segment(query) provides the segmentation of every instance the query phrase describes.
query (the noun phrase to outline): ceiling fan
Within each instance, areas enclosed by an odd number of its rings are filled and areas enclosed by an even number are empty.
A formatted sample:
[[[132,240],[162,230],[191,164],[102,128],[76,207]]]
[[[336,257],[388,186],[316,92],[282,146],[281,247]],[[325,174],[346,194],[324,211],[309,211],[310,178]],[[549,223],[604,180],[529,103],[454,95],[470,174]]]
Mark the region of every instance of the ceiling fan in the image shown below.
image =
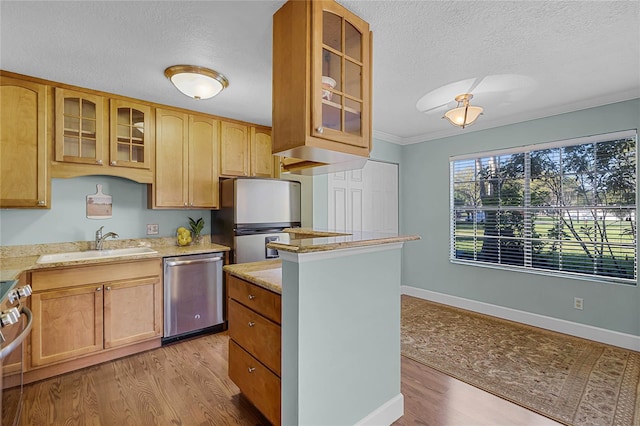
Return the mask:
[[[467,79],[451,83],[436,89],[422,96],[416,103],[416,109],[428,115],[438,115],[443,118],[448,118],[451,123],[462,128],[473,123],[482,112],[483,108],[469,105],[469,101],[473,98],[480,104],[490,108],[504,100],[514,97],[521,97],[532,91],[535,85],[534,80],[526,76],[511,74],[499,74]],[[454,116],[455,120],[446,116],[450,113]]]

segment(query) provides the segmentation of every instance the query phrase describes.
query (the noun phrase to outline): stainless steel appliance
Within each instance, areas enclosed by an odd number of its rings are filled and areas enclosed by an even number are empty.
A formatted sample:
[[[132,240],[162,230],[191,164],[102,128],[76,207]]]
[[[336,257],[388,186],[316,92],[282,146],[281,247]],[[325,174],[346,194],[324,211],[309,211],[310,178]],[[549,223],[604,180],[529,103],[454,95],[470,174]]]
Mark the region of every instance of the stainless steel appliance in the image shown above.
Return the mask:
[[[279,258],[278,251],[266,248],[266,244],[272,241],[281,241],[288,242],[289,234],[282,232],[284,228],[301,226],[301,184],[295,181],[255,178],[235,178],[222,181],[220,190],[221,198],[221,209],[212,212],[212,241],[232,248],[232,263],[240,263]]]
[[[31,293],[31,288],[27,285],[16,289],[17,279],[8,281],[0,281],[0,406],[0,424],[7,426],[19,424],[23,397],[23,365],[24,359],[23,342],[30,332],[33,320],[31,312],[27,307],[22,304],[22,299],[28,297]]]
[[[224,330],[223,305],[224,300],[222,270],[223,264],[223,253],[210,253],[180,256],[164,258],[164,335],[162,342],[167,343],[201,334]]]

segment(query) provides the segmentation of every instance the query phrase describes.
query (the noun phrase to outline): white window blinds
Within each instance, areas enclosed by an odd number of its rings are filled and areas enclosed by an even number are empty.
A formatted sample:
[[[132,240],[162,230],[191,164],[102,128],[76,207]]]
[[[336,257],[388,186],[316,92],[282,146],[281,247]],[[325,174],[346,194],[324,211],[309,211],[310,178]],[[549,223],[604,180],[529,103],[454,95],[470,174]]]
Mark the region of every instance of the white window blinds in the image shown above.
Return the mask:
[[[450,260],[464,263],[635,284],[637,275],[636,248],[636,131],[629,131],[607,135],[452,158],[450,162],[451,233]]]

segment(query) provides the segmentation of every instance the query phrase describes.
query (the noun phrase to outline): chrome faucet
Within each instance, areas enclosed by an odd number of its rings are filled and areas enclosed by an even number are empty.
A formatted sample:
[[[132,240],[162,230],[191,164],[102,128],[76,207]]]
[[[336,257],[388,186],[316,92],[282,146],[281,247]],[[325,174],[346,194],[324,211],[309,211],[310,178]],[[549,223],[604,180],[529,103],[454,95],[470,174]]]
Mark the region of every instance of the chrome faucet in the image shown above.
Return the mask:
[[[103,244],[104,240],[110,237],[114,238],[115,239],[120,238],[118,234],[113,232],[109,232],[103,235],[102,231],[104,227],[105,226],[101,226],[96,232],[95,237],[95,249],[98,250],[102,250],[103,248]]]

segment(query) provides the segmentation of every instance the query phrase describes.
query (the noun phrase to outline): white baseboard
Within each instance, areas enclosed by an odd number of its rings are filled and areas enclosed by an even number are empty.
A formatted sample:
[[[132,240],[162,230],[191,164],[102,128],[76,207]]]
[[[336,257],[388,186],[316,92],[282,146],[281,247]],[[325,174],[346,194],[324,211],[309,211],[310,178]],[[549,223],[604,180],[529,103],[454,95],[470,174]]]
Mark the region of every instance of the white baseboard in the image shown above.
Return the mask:
[[[357,422],[355,426],[379,426],[383,425],[386,426],[390,425],[404,415],[404,398],[402,393],[400,393],[379,407],[364,418]]]
[[[423,299],[509,320],[574,336],[612,345],[640,352],[640,336],[623,333],[537,314],[513,309],[445,294],[410,286],[402,285],[400,293]]]

